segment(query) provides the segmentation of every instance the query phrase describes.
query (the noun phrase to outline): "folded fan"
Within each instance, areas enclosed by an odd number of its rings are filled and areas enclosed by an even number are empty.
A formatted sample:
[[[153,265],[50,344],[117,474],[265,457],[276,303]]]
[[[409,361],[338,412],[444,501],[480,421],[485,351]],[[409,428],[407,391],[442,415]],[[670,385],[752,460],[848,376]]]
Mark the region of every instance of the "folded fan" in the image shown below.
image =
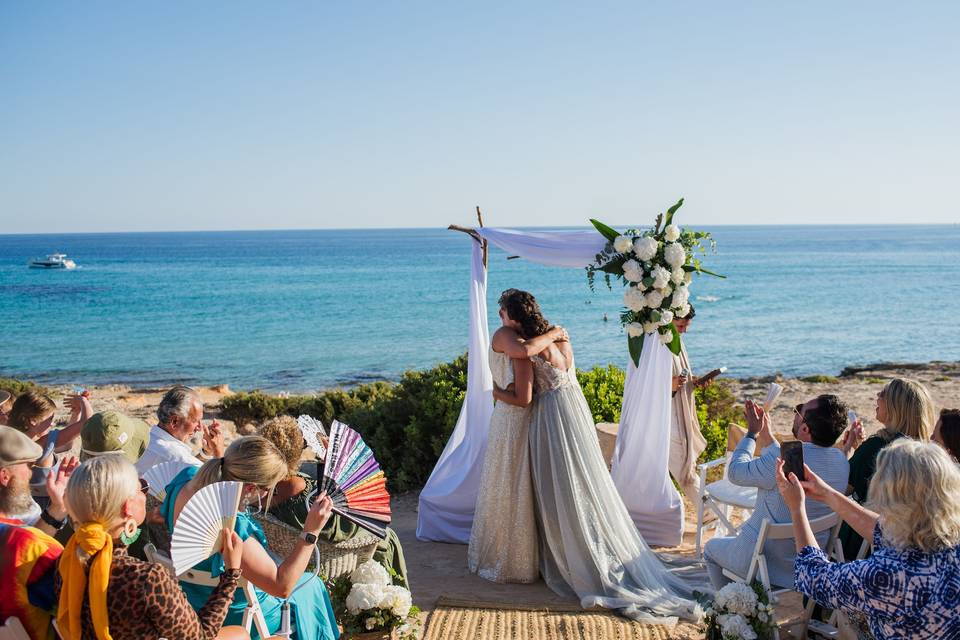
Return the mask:
[[[176,575],[180,575],[219,551],[222,546],[222,530],[225,528],[233,530],[237,515],[243,487],[242,482],[217,482],[202,488],[187,501],[174,524],[171,540],[171,557]]]
[[[168,461],[153,466],[144,473],[142,477],[148,484],[148,492],[158,500],[163,501],[165,498],[165,488],[183,468],[189,466],[185,463],[180,461]]]
[[[318,420],[308,415],[302,415],[297,418],[298,426],[306,444],[314,453],[319,458],[323,458],[326,453],[326,447],[322,444],[321,436],[326,437],[327,433],[322,423]]]
[[[386,488],[385,476],[371,449],[356,431],[342,423],[335,420],[331,426],[326,459],[318,478],[318,490],[327,494],[333,502],[333,511],[368,531],[382,538],[386,537],[385,526],[391,522],[390,496]]]
[[[774,382],[771,382],[768,387],[766,398],[764,402],[764,410],[769,411],[773,409],[784,387]]]

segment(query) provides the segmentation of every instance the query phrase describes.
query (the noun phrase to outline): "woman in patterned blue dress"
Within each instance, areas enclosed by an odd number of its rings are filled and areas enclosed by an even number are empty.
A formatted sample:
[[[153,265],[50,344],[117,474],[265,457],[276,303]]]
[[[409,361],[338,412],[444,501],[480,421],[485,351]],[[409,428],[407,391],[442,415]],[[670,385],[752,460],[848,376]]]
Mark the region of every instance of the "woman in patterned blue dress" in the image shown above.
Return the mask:
[[[904,439],[886,446],[879,455],[866,506],[862,506],[828,486],[807,468],[805,481],[799,482],[794,474],[784,477],[782,460],[778,465],[778,486],[792,513],[797,550],[795,565],[796,588],[822,605],[865,617],[874,638],[960,639],[960,471],[957,465],[938,445]],[[873,553],[868,559],[844,563],[831,563],[817,545],[804,511],[805,495],[825,503],[861,535],[873,541]]]

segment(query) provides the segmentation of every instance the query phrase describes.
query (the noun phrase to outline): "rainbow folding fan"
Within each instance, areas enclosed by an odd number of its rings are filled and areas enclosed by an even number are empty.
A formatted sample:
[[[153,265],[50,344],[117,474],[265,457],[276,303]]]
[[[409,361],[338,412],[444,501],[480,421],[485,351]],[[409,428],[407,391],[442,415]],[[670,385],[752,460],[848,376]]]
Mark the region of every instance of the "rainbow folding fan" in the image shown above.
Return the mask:
[[[385,476],[371,449],[356,431],[342,423],[335,421],[331,425],[325,462],[317,480],[318,490],[326,493],[332,499],[334,512],[381,538],[386,538],[385,526],[391,522],[390,496],[386,488]]]

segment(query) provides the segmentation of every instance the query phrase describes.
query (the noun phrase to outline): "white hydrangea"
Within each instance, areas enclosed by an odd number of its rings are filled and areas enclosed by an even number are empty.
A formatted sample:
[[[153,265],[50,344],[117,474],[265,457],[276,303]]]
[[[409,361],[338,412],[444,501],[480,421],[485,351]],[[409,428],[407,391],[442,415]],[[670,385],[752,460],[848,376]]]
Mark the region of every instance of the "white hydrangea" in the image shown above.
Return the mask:
[[[743,583],[735,582],[731,582],[719,590],[716,595],[714,604],[716,608],[723,609],[734,614],[740,614],[746,616],[751,616],[755,614],[757,610],[758,600],[755,592],[750,586]]]
[[[647,304],[645,296],[640,288],[631,286],[625,291],[623,300],[626,307],[632,311],[637,312],[641,311]]]
[[[628,336],[632,338],[639,337],[644,334],[644,325],[635,321],[624,326],[625,330]]]
[[[673,270],[682,266],[686,260],[686,252],[683,246],[677,243],[670,242],[666,245],[664,251],[664,258]]]
[[[681,318],[686,318],[687,315],[689,315],[691,308],[689,304],[685,304],[680,307],[678,311],[677,316]]]
[[[659,323],[655,321],[649,321],[643,324],[644,333],[651,333],[656,332],[659,326]]]
[[[392,581],[389,575],[384,567],[373,560],[369,560],[356,568],[350,576],[351,583],[355,585],[360,584],[368,584],[383,587],[390,585]]]
[[[613,244],[614,250],[619,253],[626,253],[630,251],[633,246],[633,238],[623,235],[615,237]]]
[[[378,607],[383,597],[383,586],[372,584],[354,583],[346,599],[346,606],[349,612],[355,615],[362,611],[373,609]]]
[[[669,283],[671,276],[671,272],[658,264],[653,269],[650,274],[654,279],[653,286],[656,289],[662,289]]]
[[[679,284],[684,282],[685,276],[685,271],[681,268],[675,268],[671,273],[671,282],[674,284]]]
[[[680,228],[676,224],[671,224],[666,227],[664,231],[664,235],[665,239],[669,242],[674,242],[680,238],[681,232]]]
[[[372,630],[376,627],[377,623],[376,619],[372,617],[368,618],[367,618],[365,622],[365,626],[368,631]]]
[[[645,236],[634,241],[633,248],[635,253],[641,261],[649,261],[656,255],[658,248],[658,243],[656,239],[649,236]]]
[[[689,289],[684,286],[680,286],[675,289],[671,303],[673,308],[683,307],[689,302]]]
[[[665,299],[669,297],[673,291],[672,287],[668,284],[662,288],[658,290],[663,297]]]
[[[635,260],[631,259],[626,261],[623,265],[623,273],[625,279],[631,282],[640,282],[643,278],[644,275],[642,266]]]
[[[674,319],[674,315],[671,311],[667,310],[662,312],[660,322],[661,325],[667,325],[671,323]]]
[[[387,609],[395,615],[401,618],[405,618],[409,613],[412,604],[412,600],[410,592],[402,586],[391,585],[383,588],[383,596],[379,604],[380,608]]]
[[[687,271],[686,273],[685,271],[684,281],[687,285],[688,284],[692,283],[693,277],[693,272],[689,271]]]
[[[647,306],[654,309],[659,308],[663,301],[663,296],[659,292],[654,290],[647,293],[645,297],[646,305]]]
[[[725,617],[726,618],[721,625],[721,630],[724,638],[737,638],[743,640],[757,640],[757,635],[748,622],[743,616],[736,614]]]
[[[668,332],[659,334],[661,342],[664,344],[669,344],[673,339],[673,335],[671,331],[666,331]]]

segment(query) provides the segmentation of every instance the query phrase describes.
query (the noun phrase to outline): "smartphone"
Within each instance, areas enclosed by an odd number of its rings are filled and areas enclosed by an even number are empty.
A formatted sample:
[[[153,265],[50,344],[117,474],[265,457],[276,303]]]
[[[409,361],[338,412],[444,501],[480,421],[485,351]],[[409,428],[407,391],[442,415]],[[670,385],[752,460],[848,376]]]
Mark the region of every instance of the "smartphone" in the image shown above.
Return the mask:
[[[848,419],[851,425],[852,425],[857,421],[858,417],[855,411],[851,410],[849,410],[847,416],[848,414]]]
[[[800,481],[805,481],[802,441],[788,441],[781,444],[781,458],[785,461],[784,469],[784,473],[787,477],[792,471]]]

